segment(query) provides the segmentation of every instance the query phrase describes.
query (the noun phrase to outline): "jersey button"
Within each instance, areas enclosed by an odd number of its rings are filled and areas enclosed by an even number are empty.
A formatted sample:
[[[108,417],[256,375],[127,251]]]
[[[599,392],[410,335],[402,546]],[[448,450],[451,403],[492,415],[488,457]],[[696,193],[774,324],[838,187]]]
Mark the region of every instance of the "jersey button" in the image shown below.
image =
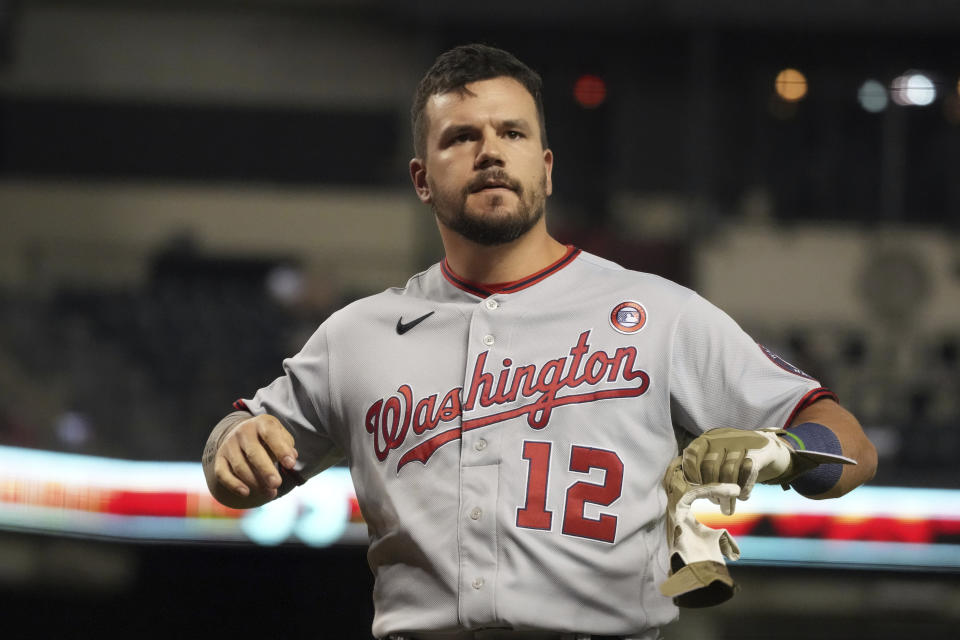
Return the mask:
[[[487,335],[483,337],[483,343],[488,346],[492,346],[495,344],[495,340],[493,336],[491,335]]]
[[[489,298],[485,301],[485,305],[489,310],[493,310],[498,308],[499,307],[499,303],[495,300],[491,298]]]
[[[484,439],[479,439],[474,445],[475,450],[478,451],[483,451],[486,447],[488,442]]]
[[[474,589],[480,589],[484,584],[484,580],[482,577],[478,577],[473,580],[472,585]]]
[[[479,520],[482,515],[482,511],[479,507],[475,507],[470,513],[470,518],[474,520]]]

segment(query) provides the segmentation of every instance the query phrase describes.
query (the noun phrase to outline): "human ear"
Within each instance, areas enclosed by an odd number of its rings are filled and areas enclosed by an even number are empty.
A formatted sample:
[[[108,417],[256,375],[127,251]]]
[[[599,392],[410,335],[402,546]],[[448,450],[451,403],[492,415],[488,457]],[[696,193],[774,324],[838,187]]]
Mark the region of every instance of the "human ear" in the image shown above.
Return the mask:
[[[545,185],[546,187],[545,192],[548,196],[552,194],[552,173],[553,161],[554,159],[552,150],[546,148],[543,155],[545,170]]]
[[[428,204],[432,201],[432,194],[426,176],[426,166],[425,161],[418,158],[412,158],[409,164],[411,178],[418,197],[423,203]]]

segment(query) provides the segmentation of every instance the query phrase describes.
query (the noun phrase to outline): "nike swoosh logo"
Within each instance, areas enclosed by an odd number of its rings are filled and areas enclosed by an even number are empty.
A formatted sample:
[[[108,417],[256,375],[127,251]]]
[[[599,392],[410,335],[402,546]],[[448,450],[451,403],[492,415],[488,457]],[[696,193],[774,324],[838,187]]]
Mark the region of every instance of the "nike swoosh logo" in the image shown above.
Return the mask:
[[[434,314],[434,310],[419,317],[414,320],[407,323],[403,323],[402,316],[398,320],[396,327],[396,331],[398,335],[403,335],[428,317]]]

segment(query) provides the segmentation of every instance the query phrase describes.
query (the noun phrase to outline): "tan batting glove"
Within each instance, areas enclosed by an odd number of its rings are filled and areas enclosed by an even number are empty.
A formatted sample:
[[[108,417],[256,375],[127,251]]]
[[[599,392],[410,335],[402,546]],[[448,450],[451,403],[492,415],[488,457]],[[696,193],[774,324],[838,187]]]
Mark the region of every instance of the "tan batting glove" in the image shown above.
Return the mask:
[[[817,466],[818,462],[797,455],[794,449],[777,434],[786,433],[781,430],[767,429],[754,431],[730,428],[719,428],[708,431],[691,442],[682,452],[682,470],[687,481],[696,485],[706,485],[716,483],[734,483],[741,488],[739,495],[714,499],[719,504],[724,515],[730,515],[734,512],[736,499],[747,500],[755,483],[785,484],[804,472]]]
[[[662,483],[667,495],[667,540],[669,551],[670,576],[660,587],[660,592],[673,599],[675,604],[682,607],[704,607],[719,604],[733,596],[737,588],[726,566],[724,557],[734,560],[739,558],[739,549],[733,537],[724,529],[713,529],[698,522],[690,509],[696,499],[736,498],[741,489],[735,484],[691,485],[686,479],[681,468],[682,458],[678,455],[668,468]]]

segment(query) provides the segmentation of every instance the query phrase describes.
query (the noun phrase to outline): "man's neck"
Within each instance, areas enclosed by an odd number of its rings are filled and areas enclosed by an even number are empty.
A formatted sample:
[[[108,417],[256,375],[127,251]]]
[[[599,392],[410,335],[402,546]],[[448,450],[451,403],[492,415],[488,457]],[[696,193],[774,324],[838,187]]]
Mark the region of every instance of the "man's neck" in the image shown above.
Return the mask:
[[[544,268],[560,259],[568,249],[547,233],[543,219],[537,225],[522,237],[510,243],[493,246],[480,245],[470,241],[440,224],[440,231],[446,254],[447,265],[459,276],[475,283],[492,284],[510,282],[519,280]]]

